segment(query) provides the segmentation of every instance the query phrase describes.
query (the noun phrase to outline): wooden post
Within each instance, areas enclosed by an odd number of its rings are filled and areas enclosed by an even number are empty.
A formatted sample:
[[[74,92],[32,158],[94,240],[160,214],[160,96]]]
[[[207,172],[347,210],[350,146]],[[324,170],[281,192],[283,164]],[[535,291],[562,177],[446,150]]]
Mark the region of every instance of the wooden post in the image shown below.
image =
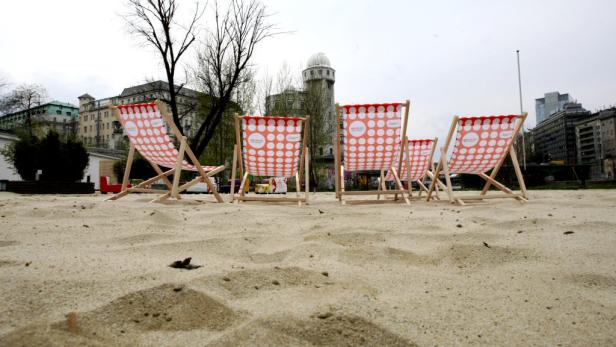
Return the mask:
[[[335,164],[334,162],[335,170],[335,184],[336,198],[340,198],[341,187],[340,182],[340,176],[341,175],[340,168],[341,164],[342,166],[341,159],[341,150],[340,146],[341,138],[340,124],[341,112],[341,107],[336,103],[336,114],[335,116],[336,130],[334,148]]]
[[[233,202],[235,198],[235,181],[236,177],[237,161],[237,148],[238,144],[236,144],[235,146],[234,144],[233,155],[232,169],[231,176],[231,181],[230,194],[231,198],[230,202]]]
[[[239,191],[238,198],[236,201],[236,203],[240,201],[240,200],[244,195],[244,190],[245,184],[247,180],[248,174],[248,170],[244,175],[240,185]]]
[[[234,119],[235,123],[236,136],[237,148],[237,153],[239,164],[239,168],[240,176],[242,177],[244,176],[244,172],[242,154],[242,145],[240,131],[240,120],[238,115],[236,114]]]
[[[407,174],[407,178],[408,192],[409,200],[412,196],[412,181],[411,174],[410,153],[410,149],[408,137],[405,137],[404,141],[406,146],[405,151],[406,158],[405,163],[405,167]]]
[[[344,177],[344,167],[345,166],[341,165],[339,171],[341,176],[340,183],[340,190],[338,198],[340,199],[338,200],[344,204],[342,197],[344,193],[345,189],[344,182],[345,184]]]
[[[410,100],[406,100],[405,107],[405,112],[403,124],[402,133],[401,139],[404,141],[400,149],[400,154],[399,156],[400,160],[397,167],[397,171],[398,175],[401,172],[403,155],[404,153],[404,149],[407,145],[406,141],[407,137],[406,134],[407,130],[408,120],[410,109]],[[395,200],[397,197],[397,195],[395,195]],[[402,189],[404,188],[399,188]]]
[[[382,185],[384,181],[384,171],[382,168],[380,171],[380,175],[378,187],[378,188],[379,193],[382,189]],[[380,200],[380,194],[377,194],[377,200]]]
[[[310,179],[309,174],[310,153],[307,148],[306,152],[305,161],[305,168],[304,166],[305,175],[304,173],[305,179],[305,200],[306,204],[308,204],[309,198],[309,191],[310,193],[309,187],[309,183]]]
[[[296,196],[298,199],[297,204],[298,202],[298,206],[301,206],[301,201],[299,200],[300,196],[301,187],[299,186],[301,185],[299,177],[299,172],[295,172],[295,178],[296,192]]]

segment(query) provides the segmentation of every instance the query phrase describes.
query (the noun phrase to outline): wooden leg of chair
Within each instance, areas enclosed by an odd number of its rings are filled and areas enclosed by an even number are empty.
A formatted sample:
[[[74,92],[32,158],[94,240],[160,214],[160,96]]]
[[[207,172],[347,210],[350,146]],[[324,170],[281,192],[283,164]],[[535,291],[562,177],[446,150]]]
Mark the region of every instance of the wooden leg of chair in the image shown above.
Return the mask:
[[[528,199],[528,195],[524,180],[524,178],[521,171],[517,157],[517,155],[513,147],[514,146],[510,147],[510,154],[518,182],[522,195],[525,199]]]
[[[397,173],[392,166],[391,170],[395,180],[397,187],[398,190],[404,190],[402,183],[399,178]],[[406,204],[410,205],[410,201],[409,198],[402,193],[403,194],[401,194],[406,203]]]
[[[173,179],[173,184],[171,193],[171,197],[175,198],[179,195],[178,190],[179,182],[181,174],[182,164],[182,163],[184,159],[184,154],[186,147],[186,141],[181,141],[180,147],[178,155],[176,162],[175,171]]]
[[[454,203],[453,189],[452,187],[450,175],[448,165],[446,159],[446,154],[443,149],[441,153],[442,162],[443,164],[443,168],[447,185],[447,190],[449,197],[449,202]]]
[[[426,201],[430,201],[433,190],[438,181],[439,172],[440,172],[442,166],[442,162],[443,158],[440,158],[438,164],[431,177],[432,181],[429,188]]]
[[[244,174],[244,175],[239,188],[238,197],[236,201],[236,203],[239,203],[240,199],[240,198],[244,196],[244,190],[247,179],[249,174],[247,170]]]

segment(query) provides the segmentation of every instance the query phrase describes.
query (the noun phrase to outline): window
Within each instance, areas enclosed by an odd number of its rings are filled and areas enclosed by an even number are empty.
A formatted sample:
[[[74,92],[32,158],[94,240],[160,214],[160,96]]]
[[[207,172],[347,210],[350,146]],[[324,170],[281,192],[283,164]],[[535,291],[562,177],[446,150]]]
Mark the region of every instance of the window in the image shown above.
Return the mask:
[[[322,157],[324,152],[322,147],[320,147],[319,149],[319,153]]]
[[[61,110],[56,110],[56,114],[59,115],[61,115],[62,111],[61,113]]]
[[[83,129],[84,133],[87,133],[87,126],[84,126],[84,131]]]
[[[69,111],[67,111],[66,114],[67,116],[71,116],[71,112]]]

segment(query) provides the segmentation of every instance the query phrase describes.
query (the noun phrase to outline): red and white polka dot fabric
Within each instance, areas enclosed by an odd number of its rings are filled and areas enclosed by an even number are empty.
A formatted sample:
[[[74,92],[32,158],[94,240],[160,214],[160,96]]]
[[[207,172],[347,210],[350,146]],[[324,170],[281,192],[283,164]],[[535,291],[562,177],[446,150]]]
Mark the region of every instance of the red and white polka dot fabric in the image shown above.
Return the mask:
[[[410,175],[411,181],[416,181],[422,178],[431,165],[431,159],[432,149],[435,141],[432,139],[418,139],[414,140],[408,140],[408,145],[407,154],[410,158]],[[406,158],[402,165],[399,177],[401,181],[407,181]],[[394,177],[390,169],[385,178],[388,181],[393,181]],[[398,161],[399,154],[397,154],[394,164],[394,168],[397,169],[399,159]]]
[[[246,170],[251,174],[257,176],[265,176],[288,177],[294,176],[298,169],[298,165],[302,143],[302,127],[303,119],[290,117],[250,116],[243,116],[242,120],[243,140],[243,159]]]
[[[159,109],[155,103],[149,103],[145,104],[137,104],[121,105],[117,106],[119,113],[119,120],[123,128],[125,133],[135,148],[143,157],[151,162],[164,167],[171,168],[175,167],[179,152],[171,141],[167,133],[167,128]],[[183,170],[197,171],[196,167],[183,159],[182,166]],[[203,168],[207,171],[215,169],[217,167],[212,166]]]
[[[387,170],[392,166],[397,152],[399,151],[402,113],[403,104],[399,103],[384,104],[346,105],[342,107],[342,119],[343,123],[342,132],[344,139],[343,149],[344,163],[344,170],[349,171],[374,170]]]
[[[500,116],[470,117],[462,117],[458,120],[456,140],[452,154],[448,164],[450,173],[465,173],[474,174],[483,173],[494,168],[501,159],[507,154],[508,146],[512,142],[517,123],[523,117],[515,115],[502,115]]]

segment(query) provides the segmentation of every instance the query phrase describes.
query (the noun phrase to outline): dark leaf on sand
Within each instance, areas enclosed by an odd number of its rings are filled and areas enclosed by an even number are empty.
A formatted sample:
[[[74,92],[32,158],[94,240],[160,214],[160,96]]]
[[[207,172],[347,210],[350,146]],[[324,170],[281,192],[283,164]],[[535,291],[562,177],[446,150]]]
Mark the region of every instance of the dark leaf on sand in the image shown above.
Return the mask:
[[[488,243],[484,242],[483,241],[483,245],[488,248],[491,248]]]
[[[567,235],[569,235],[575,233],[572,231],[566,231],[562,234]]]
[[[192,258],[188,257],[183,260],[179,260],[175,261],[171,264],[169,266],[173,268],[184,269],[191,270],[196,269],[201,267],[201,265],[194,265],[190,264]]]

